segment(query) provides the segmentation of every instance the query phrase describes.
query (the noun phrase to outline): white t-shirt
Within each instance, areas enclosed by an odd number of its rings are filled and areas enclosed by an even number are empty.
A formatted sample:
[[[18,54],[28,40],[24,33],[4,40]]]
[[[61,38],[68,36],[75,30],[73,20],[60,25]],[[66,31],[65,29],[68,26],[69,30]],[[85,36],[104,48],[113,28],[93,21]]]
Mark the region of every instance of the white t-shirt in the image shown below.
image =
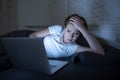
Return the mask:
[[[63,35],[63,31],[62,26],[58,25],[56,25],[48,27],[49,31],[50,31],[50,35],[46,36],[44,39],[44,44],[47,55],[49,58],[53,58],[64,57],[70,56],[75,53],[75,51],[78,46],[76,43],[74,43],[66,44],[61,41],[63,39],[61,39]]]

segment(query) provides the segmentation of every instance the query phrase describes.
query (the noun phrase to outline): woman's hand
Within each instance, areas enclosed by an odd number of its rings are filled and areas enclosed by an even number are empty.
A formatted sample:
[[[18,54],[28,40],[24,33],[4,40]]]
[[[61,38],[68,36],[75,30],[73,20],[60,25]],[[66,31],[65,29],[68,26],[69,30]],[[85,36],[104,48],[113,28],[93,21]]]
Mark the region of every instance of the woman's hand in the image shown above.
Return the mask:
[[[69,21],[69,23],[73,24],[81,33],[81,29],[85,29],[84,22],[82,20],[75,18],[77,17],[72,17]]]

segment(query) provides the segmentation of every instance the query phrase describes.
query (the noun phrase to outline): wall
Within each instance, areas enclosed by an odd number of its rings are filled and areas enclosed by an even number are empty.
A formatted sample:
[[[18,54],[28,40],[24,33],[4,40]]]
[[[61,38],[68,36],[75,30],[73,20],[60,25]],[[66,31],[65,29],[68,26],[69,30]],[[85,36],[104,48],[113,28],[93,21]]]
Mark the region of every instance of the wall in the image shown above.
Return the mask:
[[[17,0],[0,0],[0,35],[1,35],[8,32],[12,31],[17,30]]]
[[[49,7],[50,11],[50,23],[53,24],[59,24],[63,25],[65,19],[67,15],[67,0],[59,0],[61,1],[57,0],[51,0],[50,3]]]
[[[18,23],[19,29],[24,29],[28,26],[33,26],[31,25],[38,27],[36,26],[45,25],[49,25],[50,20],[49,15],[50,17],[49,12],[49,0],[18,0]]]

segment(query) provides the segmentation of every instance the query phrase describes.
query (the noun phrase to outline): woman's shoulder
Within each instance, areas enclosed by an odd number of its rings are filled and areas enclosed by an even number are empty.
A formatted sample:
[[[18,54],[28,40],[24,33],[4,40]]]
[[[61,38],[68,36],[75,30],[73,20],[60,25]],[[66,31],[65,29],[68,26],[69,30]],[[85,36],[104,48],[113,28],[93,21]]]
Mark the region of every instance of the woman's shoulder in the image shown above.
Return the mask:
[[[63,28],[62,25],[53,25],[49,26],[50,28],[61,29]]]
[[[53,25],[49,27],[49,29],[51,33],[56,33],[64,31],[63,30],[63,29],[62,25]]]

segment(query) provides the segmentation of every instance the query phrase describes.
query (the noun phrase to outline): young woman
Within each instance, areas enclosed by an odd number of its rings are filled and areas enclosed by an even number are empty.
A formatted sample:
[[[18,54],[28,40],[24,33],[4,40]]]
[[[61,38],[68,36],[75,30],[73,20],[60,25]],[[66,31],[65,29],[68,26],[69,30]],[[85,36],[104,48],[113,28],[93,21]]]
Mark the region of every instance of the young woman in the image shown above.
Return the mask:
[[[54,58],[65,57],[73,55],[75,53],[86,51],[91,51],[101,55],[104,55],[105,53],[102,47],[98,41],[87,29],[87,24],[84,18],[80,16],[77,14],[73,14],[69,16],[65,19],[65,27],[64,29],[61,25],[57,25],[51,26],[46,29],[41,31],[34,32],[28,37],[32,38],[39,37],[44,37],[44,43],[45,49],[47,53],[47,56],[51,58]],[[78,45],[76,42],[77,39],[81,34],[87,41],[90,47],[85,47],[81,45]]]

